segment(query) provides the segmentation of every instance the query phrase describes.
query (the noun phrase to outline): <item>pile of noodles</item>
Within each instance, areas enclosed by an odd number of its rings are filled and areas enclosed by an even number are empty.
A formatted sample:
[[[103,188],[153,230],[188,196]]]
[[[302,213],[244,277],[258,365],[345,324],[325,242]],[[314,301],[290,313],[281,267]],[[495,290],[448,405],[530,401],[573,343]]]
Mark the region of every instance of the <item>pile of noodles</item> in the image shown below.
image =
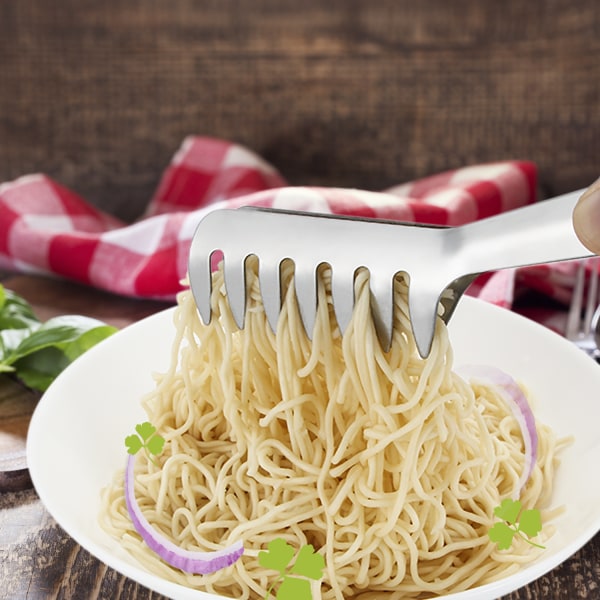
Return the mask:
[[[296,549],[310,542],[325,559],[324,578],[314,589],[314,599],[392,599],[429,597],[469,588],[503,577],[540,554],[517,536],[509,550],[499,551],[487,535],[496,520],[493,511],[503,498],[519,497],[524,507],[544,508],[549,503],[559,443],[547,426],[537,423],[537,461],[525,488],[519,492],[519,480],[524,467],[524,441],[514,414],[493,386],[471,385],[453,372],[453,357],[445,325],[439,318],[432,350],[427,360],[419,357],[411,332],[407,304],[407,281],[400,275],[395,280],[395,332],[390,352],[382,352],[370,315],[368,273],[358,272],[355,285],[356,307],[348,330],[341,338],[331,304],[329,272],[320,271],[317,321],[312,342],[305,336],[295,299],[292,271],[286,272],[287,288],[276,334],[268,326],[260,297],[255,264],[248,265],[249,297],[245,328],[239,331],[230,314],[221,271],[214,273],[211,324],[203,325],[189,290],[180,294],[175,316],[176,337],[169,371],[156,376],[156,388],[143,401],[149,420],[166,440],[164,452],[153,463],[141,453],[136,459],[135,494],[145,516],[154,527],[185,550],[213,551],[243,539],[245,554],[231,566],[209,575],[190,575],[168,566],[146,546],[134,529],[125,504],[122,472],[103,495],[102,526],[154,573],[181,584],[240,599],[263,599],[277,574],[259,565],[257,555],[273,540],[281,537]]]

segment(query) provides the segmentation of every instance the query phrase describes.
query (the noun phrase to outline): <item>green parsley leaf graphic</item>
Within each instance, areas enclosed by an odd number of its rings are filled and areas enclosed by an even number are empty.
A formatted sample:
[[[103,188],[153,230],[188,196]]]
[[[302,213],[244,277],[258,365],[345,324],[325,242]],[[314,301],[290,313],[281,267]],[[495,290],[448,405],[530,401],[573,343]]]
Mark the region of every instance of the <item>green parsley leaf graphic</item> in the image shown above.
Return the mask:
[[[320,554],[316,553],[312,545],[308,544],[301,547],[292,566],[290,566],[294,556],[294,548],[281,538],[277,538],[268,543],[268,550],[259,552],[258,557],[259,564],[265,568],[277,571],[279,576],[268,589],[264,600],[268,599],[276,585],[279,585],[276,595],[276,600],[312,600],[311,585],[309,579],[318,580],[322,578],[325,565],[324,559]]]
[[[534,542],[529,539],[538,535],[542,528],[541,515],[539,509],[534,509],[522,510],[522,504],[519,500],[504,499],[500,505],[494,509],[494,513],[501,521],[494,524],[487,533],[492,542],[496,543],[499,550],[505,550],[511,547],[515,535],[517,535],[533,546],[544,549],[545,547]]]
[[[294,549],[286,542],[282,538],[278,538],[268,543],[268,551],[261,551],[258,556],[259,564],[267,569],[278,571],[282,575],[283,575],[287,566],[288,566],[294,555]]]
[[[143,442],[136,434],[125,437],[125,444],[127,447],[129,454],[134,455],[143,447]]]
[[[307,580],[294,577],[285,576],[277,592],[276,597],[277,600],[312,600],[312,596],[310,582]]]
[[[136,425],[135,429],[142,439],[142,440],[146,441],[156,432],[156,428],[149,422],[145,422],[140,424]]]
[[[512,544],[513,538],[516,532],[503,522],[498,522],[489,530],[488,535],[491,541],[496,543],[499,550],[507,550]]]
[[[291,572],[317,581],[323,577],[323,573],[322,572],[325,566],[324,558],[319,554],[315,552],[313,546],[309,544],[302,547],[299,552]]]
[[[150,422],[146,422],[136,425],[135,429],[138,435],[134,434],[130,435],[125,438],[125,444],[129,454],[134,455],[143,448],[151,462],[157,466],[157,463],[153,460],[152,456],[158,456],[162,451],[164,447],[165,441],[163,437],[156,433],[157,429]]]
[[[500,505],[494,509],[494,513],[498,518],[511,524],[515,524],[517,520],[520,510],[521,512],[522,505],[520,501],[506,498],[502,501]]]
[[[165,439],[158,435],[155,435],[149,439],[146,443],[146,448],[152,455],[157,456],[161,454],[165,443]]]
[[[540,511],[535,509],[522,511],[519,522],[519,529],[529,537],[531,538],[536,536],[540,533],[542,526]]]

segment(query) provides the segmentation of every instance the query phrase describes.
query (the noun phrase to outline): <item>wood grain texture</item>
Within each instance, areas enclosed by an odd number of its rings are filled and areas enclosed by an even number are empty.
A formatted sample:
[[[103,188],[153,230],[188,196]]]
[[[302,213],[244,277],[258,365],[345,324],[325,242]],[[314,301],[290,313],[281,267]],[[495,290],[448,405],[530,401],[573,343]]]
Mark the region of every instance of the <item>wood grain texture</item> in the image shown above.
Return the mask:
[[[154,190],[161,172],[184,137],[189,134],[217,136],[243,143],[272,161],[291,183],[355,186],[374,190],[451,167],[506,158],[530,159],[539,164],[541,181],[547,194],[584,187],[600,174],[600,14],[595,0],[550,0],[534,3],[427,0],[418,4],[407,0],[250,1],[136,0],[93,3],[71,0],[4,0],[0,7],[0,182],[32,171],[44,171],[106,209],[130,220],[139,214]]]

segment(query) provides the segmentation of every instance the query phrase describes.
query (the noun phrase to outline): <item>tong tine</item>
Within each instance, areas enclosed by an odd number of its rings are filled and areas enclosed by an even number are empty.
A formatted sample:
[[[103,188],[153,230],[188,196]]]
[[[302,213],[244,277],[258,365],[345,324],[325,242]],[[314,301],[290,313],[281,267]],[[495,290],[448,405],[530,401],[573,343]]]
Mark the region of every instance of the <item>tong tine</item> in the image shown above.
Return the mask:
[[[247,302],[246,267],[246,257],[232,255],[228,255],[223,261],[225,286],[227,290],[229,308],[236,323],[240,328],[244,328],[246,306]],[[209,314],[208,319],[211,319]]]
[[[354,271],[350,273],[344,271],[342,268],[332,269],[332,275],[331,292],[334,310],[339,328],[342,334],[346,331],[351,319],[355,301],[354,286]]]
[[[298,307],[303,325],[309,339],[312,339],[312,335],[316,321],[317,301],[318,292],[317,288],[318,274],[318,265],[307,265],[298,261],[295,265],[295,275],[294,279],[295,289]]]
[[[210,323],[212,315],[211,303],[212,295],[212,279],[211,274],[212,252],[205,253],[197,249],[196,234],[191,242],[190,253],[188,264],[189,282],[201,320],[206,324]],[[244,304],[245,302],[245,289],[244,291]]]

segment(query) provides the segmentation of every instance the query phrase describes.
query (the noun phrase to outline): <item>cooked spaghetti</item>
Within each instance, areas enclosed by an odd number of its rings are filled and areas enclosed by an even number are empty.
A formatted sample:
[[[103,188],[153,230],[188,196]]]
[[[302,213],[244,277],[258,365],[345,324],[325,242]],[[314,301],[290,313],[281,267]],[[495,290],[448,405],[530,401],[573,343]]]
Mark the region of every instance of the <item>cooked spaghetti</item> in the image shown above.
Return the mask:
[[[211,324],[201,324],[191,292],[181,292],[175,314],[176,334],[169,371],[156,376],[156,388],[143,401],[149,419],[166,440],[164,452],[153,463],[141,454],[136,460],[135,495],[149,523],[179,546],[189,550],[212,551],[242,539],[246,553],[233,565],[209,575],[190,575],[169,566],[150,550],[136,533],[126,507],[121,472],[103,495],[103,527],[154,573],[179,583],[234,598],[264,599],[275,575],[259,565],[257,556],[274,538],[282,538],[296,549],[310,542],[324,557],[326,566],[319,591],[321,599],[389,599],[429,597],[470,588],[505,576],[540,552],[517,538],[509,551],[499,551],[486,534],[495,520],[493,509],[505,498],[518,496],[525,507],[545,508],[551,495],[558,443],[548,427],[537,423],[537,461],[525,487],[519,490],[524,464],[524,445],[519,424],[494,386],[469,384],[453,371],[453,356],[445,324],[439,318],[431,353],[425,360],[418,356],[408,316],[406,279],[399,275],[395,281],[394,339],[389,353],[381,349],[371,317],[367,272],[358,272],[355,283],[356,305],[349,328],[341,338],[335,322],[328,271],[319,272],[317,320],[312,341],[305,335],[295,298],[291,268],[285,271],[286,290],[276,334],[271,331],[262,306],[255,263],[248,264],[249,298],[244,330],[238,330],[229,311],[221,270],[214,273]]]

